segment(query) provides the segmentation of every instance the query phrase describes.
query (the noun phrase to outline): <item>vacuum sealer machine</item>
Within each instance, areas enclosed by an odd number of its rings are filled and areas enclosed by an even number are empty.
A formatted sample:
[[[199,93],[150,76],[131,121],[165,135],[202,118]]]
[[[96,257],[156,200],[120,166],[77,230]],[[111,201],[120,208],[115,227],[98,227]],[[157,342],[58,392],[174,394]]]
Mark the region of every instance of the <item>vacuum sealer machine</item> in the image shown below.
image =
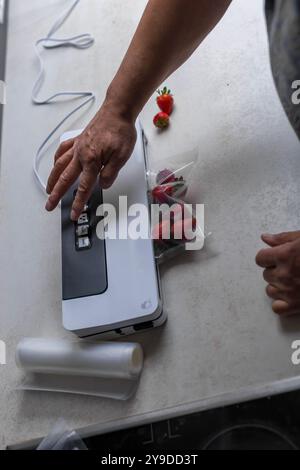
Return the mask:
[[[141,125],[137,124],[137,142],[132,155],[128,162],[121,171],[117,180],[109,190],[103,191],[96,185],[90,199],[77,223],[72,222],[70,218],[71,207],[76,193],[76,184],[71,188],[62,200],[61,211],[62,243],[62,272],[63,292],[62,307],[64,328],[82,338],[107,338],[119,335],[126,335],[161,325],[167,319],[163,311],[159,278],[150,231],[147,239],[123,239],[97,236],[97,225],[100,220],[98,207],[105,203],[115,207],[117,216],[116,223],[118,229],[128,226],[130,219],[127,212],[119,211],[119,196],[127,196],[127,205],[142,204],[146,207],[150,218],[146,169],[146,141]],[[61,141],[77,136],[80,131],[65,133]]]

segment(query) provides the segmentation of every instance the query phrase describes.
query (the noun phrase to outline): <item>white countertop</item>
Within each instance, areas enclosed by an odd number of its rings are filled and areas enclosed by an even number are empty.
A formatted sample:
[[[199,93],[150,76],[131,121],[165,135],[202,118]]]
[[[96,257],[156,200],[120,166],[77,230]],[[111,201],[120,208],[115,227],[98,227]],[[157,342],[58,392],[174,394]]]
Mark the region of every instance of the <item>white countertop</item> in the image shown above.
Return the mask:
[[[150,159],[160,159],[199,145],[199,160],[194,172],[193,197],[206,205],[206,230],[213,233],[204,251],[196,254],[185,254],[162,269],[162,281],[169,321],[164,328],[131,337],[142,344],[146,355],[145,369],[136,397],[126,403],[94,398],[14,391],[22,376],[13,362],[16,343],[25,336],[69,337],[61,325],[60,221],[58,211],[50,215],[43,210],[45,199],[34,183],[31,167],[34,152],[42,140],[72,104],[32,107],[29,94],[37,71],[32,42],[46,33],[59,14],[61,7],[70,3],[56,0],[11,0],[7,68],[7,104],[4,111],[3,144],[1,158],[0,238],[1,294],[0,338],[7,343],[7,366],[0,366],[0,446],[45,435],[59,416],[63,416],[71,427],[79,428],[96,424],[106,430],[135,423],[273,392],[276,388],[262,385],[285,380],[276,385],[282,389],[300,386],[299,369],[291,364],[291,342],[300,336],[300,318],[282,321],[272,313],[269,301],[265,295],[261,271],[254,263],[255,254],[262,245],[259,239],[261,232],[299,229],[299,202],[300,154],[299,144],[281,108],[271,77],[262,1],[235,0],[225,18],[189,62],[167,82],[175,95],[177,106],[169,132],[158,135],[151,124],[156,108],[154,98],[145,108],[141,118],[150,142]],[[146,1],[128,1],[125,9],[123,0],[83,1],[60,34],[90,31],[96,38],[96,45],[87,51],[61,50],[46,52],[47,74],[43,95],[66,88],[95,89],[99,103],[126,49]],[[95,111],[95,106],[89,113],[74,119],[68,128],[84,126]],[[41,171],[46,176],[51,164],[55,143]]]

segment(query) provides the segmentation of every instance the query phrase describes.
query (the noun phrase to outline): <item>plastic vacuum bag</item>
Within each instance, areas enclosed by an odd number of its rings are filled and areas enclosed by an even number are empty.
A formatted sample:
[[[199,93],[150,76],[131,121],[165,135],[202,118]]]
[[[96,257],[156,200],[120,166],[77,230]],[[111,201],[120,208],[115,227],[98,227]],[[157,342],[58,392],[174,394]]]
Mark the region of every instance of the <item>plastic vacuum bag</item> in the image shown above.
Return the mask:
[[[61,418],[56,424],[50,433],[40,444],[37,449],[38,450],[88,450],[82,439],[80,437],[76,432],[68,429],[66,422]]]
[[[193,201],[189,201],[189,187],[191,183],[193,172],[198,156],[198,148],[161,161],[148,166],[147,174],[149,189],[149,197],[151,205],[151,223],[152,237],[154,241],[155,253],[156,260],[159,264],[182,253],[187,250],[199,250],[203,248],[205,239],[204,230],[204,206]]]
[[[26,374],[23,382],[17,389],[22,390],[68,393],[101,397],[122,400],[126,400],[133,396],[137,389],[143,367],[143,352],[141,346],[135,343],[127,343],[103,342],[97,343],[82,341],[70,341],[57,339],[35,338],[25,338],[17,345],[16,356],[16,362],[19,368]]]

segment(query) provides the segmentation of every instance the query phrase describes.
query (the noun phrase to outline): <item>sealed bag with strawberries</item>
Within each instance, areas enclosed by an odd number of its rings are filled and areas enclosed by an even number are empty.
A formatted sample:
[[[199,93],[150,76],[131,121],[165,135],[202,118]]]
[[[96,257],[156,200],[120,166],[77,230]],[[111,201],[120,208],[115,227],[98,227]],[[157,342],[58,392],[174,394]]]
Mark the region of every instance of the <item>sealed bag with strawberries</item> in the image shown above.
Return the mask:
[[[192,180],[193,171],[197,158],[198,151],[196,149],[156,163],[148,166],[148,173],[149,191],[151,207],[151,223],[152,237],[154,241],[156,259],[160,263],[185,251],[190,251],[201,250],[204,245],[204,208],[203,204],[191,200],[190,187]]]

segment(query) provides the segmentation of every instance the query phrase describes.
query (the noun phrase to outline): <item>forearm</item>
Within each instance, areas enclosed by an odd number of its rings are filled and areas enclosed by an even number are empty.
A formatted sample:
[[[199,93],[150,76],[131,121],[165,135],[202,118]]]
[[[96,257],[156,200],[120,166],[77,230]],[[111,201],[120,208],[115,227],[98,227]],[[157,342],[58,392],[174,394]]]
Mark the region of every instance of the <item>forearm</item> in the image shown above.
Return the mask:
[[[108,89],[106,101],[119,107],[120,111],[128,114],[135,119],[155,89],[172,73],[185,62],[222,17],[232,0],[149,0],[148,4],[130,46],[116,75]]]

